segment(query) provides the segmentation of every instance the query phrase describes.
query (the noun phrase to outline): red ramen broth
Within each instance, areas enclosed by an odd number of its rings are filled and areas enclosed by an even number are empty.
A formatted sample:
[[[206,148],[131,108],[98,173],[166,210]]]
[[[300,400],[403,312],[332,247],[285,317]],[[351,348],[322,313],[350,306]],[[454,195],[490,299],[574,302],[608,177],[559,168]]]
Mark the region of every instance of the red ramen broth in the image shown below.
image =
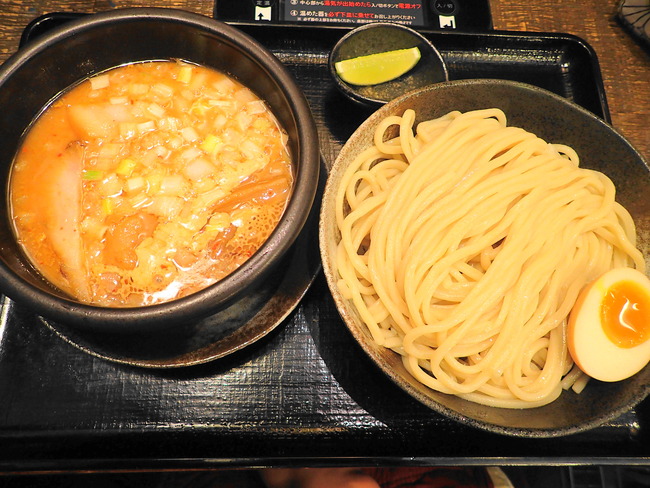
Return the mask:
[[[290,159],[286,148],[287,136],[262,100],[229,76],[205,67],[174,61],[131,63],[90,78],[61,96],[41,115],[29,131],[15,159],[10,184],[11,210],[17,237],[32,262],[47,280],[82,302],[115,307],[148,305],[179,298],[206,287],[234,271],[261,246],[276,226],[284,210],[293,182]]]

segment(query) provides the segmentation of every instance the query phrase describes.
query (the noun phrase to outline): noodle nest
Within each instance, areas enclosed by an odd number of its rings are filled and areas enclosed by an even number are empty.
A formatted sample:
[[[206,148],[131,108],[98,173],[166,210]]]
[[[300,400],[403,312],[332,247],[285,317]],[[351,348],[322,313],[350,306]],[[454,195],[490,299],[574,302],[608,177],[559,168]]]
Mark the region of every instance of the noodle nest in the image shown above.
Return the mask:
[[[401,115],[386,116],[376,127],[373,144],[358,155],[345,170],[335,194],[334,210],[339,239],[333,252],[338,293],[349,302],[376,344],[398,353],[409,375],[428,388],[484,405],[505,408],[537,408],[555,401],[564,389],[581,390],[589,379],[573,364],[565,342],[566,319],[582,286],[612,267],[629,266],[644,270],[644,255],[635,247],[636,231],[630,213],[616,201],[614,183],[602,173],[580,167],[578,155],[571,147],[550,143],[521,128],[508,126],[505,113],[496,108],[452,113],[417,124],[415,111],[408,109]]]

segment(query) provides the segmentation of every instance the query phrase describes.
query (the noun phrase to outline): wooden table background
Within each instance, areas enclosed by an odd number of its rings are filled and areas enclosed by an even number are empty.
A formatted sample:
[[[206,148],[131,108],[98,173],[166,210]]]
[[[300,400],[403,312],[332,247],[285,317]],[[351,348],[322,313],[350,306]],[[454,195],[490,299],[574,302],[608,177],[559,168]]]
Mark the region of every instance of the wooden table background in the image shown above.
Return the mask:
[[[650,162],[650,49],[631,37],[615,18],[618,0],[586,0],[567,2],[550,0],[491,0],[491,5],[494,29],[520,31],[569,33],[580,37],[589,43],[598,55],[613,124]],[[31,20],[40,15],[53,12],[95,12],[118,8],[139,6],[172,7],[212,16],[214,4],[212,0],[156,0],[152,1],[120,0],[0,0],[0,64],[16,51],[22,30]]]

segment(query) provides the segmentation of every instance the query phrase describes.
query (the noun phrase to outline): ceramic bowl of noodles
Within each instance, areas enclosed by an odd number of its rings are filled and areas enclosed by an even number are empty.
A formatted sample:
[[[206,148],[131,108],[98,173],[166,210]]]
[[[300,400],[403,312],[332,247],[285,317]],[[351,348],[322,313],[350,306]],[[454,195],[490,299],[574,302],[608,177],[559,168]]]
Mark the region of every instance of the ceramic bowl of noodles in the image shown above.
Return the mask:
[[[30,41],[0,68],[0,103],[11,116],[0,120],[4,211],[1,222],[0,287],[3,293],[39,314],[75,327],[113,332],[152,331],[197,320],[230,304],[265,279],[290,248],[305,223],[315,195],[319,169],[318,143],[314,121],[304,95],[286,69],[272,54],[240,30],[206,17],[172,9],[145,8],[115,10],[75,19]]]
[[[583,292],[611,268],[637,276],[643,282],[641,295],[647,296],[647,260],[650,253],[650,202],[644,197],[650,190],[650,172],[641,155],[610,125],[570,101],[530,85],[500,80],[468,80],[442,83],[403,95],[372,114],[346,142],[330,172],[321,210],[320,245],[325,275],[342,319],[365,353],[402,389],[437,412],[474,427],[501,434],[528,437],[553,437],[584,431],[617,419],[647,397],[649,380],[647,333],[639,332],[637,344],[613,346],[610,332],[601,344],[605,322],[598,313],[600,299],[583,299]],[[609,376],[627,361],[635,364],[624,379]],[[576,336],[587,313],[587,335]],[[605,366],[597,372],[594,363]]]

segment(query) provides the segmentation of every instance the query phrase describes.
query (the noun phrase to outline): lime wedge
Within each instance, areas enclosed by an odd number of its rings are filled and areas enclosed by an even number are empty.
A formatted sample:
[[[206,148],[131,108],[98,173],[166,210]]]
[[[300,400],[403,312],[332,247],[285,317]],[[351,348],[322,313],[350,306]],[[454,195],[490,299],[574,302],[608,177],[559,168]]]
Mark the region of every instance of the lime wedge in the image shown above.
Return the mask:
[[[335,63],[335,68],[338,75],[344,82],[356,85],[373,85],[386,82],[394,79],[406,73],[410,70],[417,64],[421,57],[420,49],[417,46],[412,48],[402,49],[372,54],[349,59]]]

